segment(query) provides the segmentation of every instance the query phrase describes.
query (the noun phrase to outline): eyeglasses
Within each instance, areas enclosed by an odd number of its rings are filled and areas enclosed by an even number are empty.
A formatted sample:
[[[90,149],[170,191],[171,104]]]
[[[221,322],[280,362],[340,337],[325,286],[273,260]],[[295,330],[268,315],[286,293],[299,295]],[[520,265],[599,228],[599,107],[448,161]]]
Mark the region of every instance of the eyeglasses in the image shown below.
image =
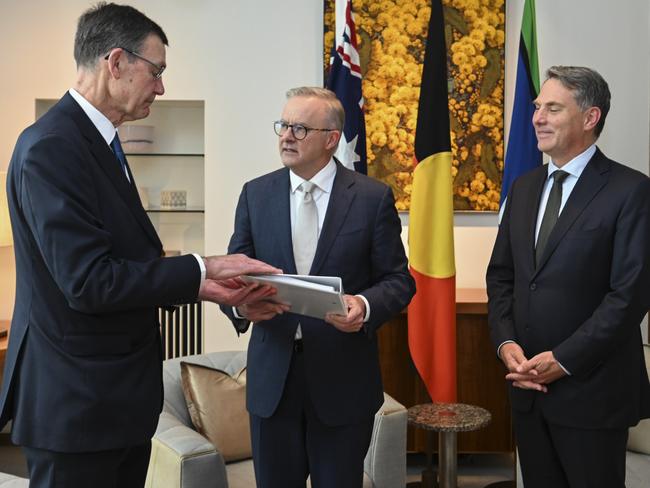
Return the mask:
[[[283,136],[289,128],[291,130],[293,137],[297,140],[304,140],[310,131],[321,131],[325,132],[334,131],[338,129],[331,129],[313,128],[300,124],[289,124],[284,121],[274,121],[274,129],[275,133],[279,136]]]
[[[116,47],[121,49],[131,55],[149,64],[158,70],[152,74],[155,80],[160,79],[162,75],[166,68],[166,66],[161,66],[153,62],[137,53],[123,47]],[[104,60],[108,60],[110,53],[105,56]]]

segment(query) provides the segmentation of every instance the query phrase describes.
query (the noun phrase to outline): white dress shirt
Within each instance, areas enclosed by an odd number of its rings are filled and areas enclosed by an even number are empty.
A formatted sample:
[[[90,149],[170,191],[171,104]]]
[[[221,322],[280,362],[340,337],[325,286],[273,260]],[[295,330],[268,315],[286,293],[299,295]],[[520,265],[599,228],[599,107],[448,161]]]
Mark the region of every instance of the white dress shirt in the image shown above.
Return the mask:
[[[555,165],[551,159],[547,165],[548,167],[547,178],[543,190],[540,201],[536,226],[535,241],[536,244],[544,213],[553,183],[553,179],[551,176],[555,171],[561,170],[569,174],[562,183],[562,197],[559,212],[560,215],[574,187],[583,171],[590,160],[596,152],[596,146],[593,144],[583,152],[577,156],[560,168]]]

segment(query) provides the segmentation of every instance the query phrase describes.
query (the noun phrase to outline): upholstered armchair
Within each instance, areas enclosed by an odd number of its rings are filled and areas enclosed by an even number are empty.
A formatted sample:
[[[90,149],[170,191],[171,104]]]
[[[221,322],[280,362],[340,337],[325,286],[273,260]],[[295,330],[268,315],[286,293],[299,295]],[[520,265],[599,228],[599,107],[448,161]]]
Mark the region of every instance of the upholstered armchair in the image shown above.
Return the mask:
[[[29,480],[15,476],[3,473],[0,473],[0,488],[28,488],[29,484]]]
[[[222,454],[205,438],[194,430],[182,391],[180,365],[181,360],[222,370],[231,375],[241,370],[246,365],[246,351],[212,353],[168,360],[163,362],[164,404],[158,428],[152,442],[152,452],[145,488],[253,488],[255,484],[252,459],[225,464]],[[406,437],[407,415],[405,408],[385,393],[385,402],[376,414],[370,448],[365,459],[364,487],[391,488],[406,486]]]

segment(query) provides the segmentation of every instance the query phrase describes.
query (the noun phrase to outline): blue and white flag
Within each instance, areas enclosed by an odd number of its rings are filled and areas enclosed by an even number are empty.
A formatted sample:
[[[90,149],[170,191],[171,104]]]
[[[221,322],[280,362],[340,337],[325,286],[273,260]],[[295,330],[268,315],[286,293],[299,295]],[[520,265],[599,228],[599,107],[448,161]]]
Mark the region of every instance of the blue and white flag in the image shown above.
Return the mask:
[[[534,0],[525,0],[521,26],[514,100],[504,167],[504,172],[502,185],[500,214],[503,213],[508,193],[514,180],[526,172],[542,164],[542,154],[537,147],[537,140],[532,122],[532,118],[534,110],[533,102],[539,94],[540,87],[537,48],[535,5]]]
[[[345,110],[345,127],[335,157],[345,166],[367,175],[366,138],[364,111],[364,100],[362,94],[362,79],[359,55],[357,50],[356,31],[352,13],[351,0],[336,0],[335,42],[333,47],[326,87],[334,92],[342,103]]]

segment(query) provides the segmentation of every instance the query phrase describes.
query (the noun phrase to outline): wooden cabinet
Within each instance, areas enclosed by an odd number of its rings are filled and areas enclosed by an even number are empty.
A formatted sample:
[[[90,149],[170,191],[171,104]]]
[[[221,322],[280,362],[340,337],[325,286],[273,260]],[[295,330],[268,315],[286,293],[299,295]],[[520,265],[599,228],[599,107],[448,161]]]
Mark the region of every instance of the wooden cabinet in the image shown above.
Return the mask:
[[[458,452],[514,452],[514,442],[511,427],[510,407],[505,378],[505,368],[497,357],[489,337],[487,321],[487,297],[484,289],[458,289],[457,295],[457,380],[458,402],[480,406],[492,413],[492,422],[488,427],[474,432],[461,433],[458,437]],[[378,333],[380,360],[385,391],[407,407],[422,403],[430,402],[430,397],[412,362],[408,348],[407,314],[403,313],[381,327]],[[409,427],[408,438],[408,451],[425,451],[426,436],[424,432]]]

